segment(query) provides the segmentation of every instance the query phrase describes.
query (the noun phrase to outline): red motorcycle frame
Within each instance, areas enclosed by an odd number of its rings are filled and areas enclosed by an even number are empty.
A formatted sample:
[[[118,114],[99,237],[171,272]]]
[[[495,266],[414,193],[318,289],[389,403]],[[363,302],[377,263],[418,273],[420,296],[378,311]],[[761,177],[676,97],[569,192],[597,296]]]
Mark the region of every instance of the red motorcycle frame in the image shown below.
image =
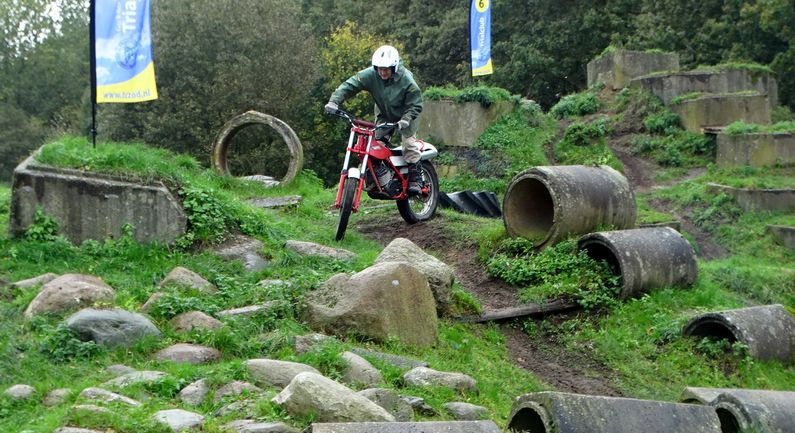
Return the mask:
[[[341,240],[344,236],[350,214],[358,212],[362,192],[366,191],[371,198],[382,200],[394,200],[403,219],[410,224],[429,219],[434,215],[438,204],[438,177],[430,160],[439,154],[437,149],[429,143],[417,139],[421,156],[421,192],[419,196],[411,197],[407,194],[408,178],[408,165],[403,158],[402,149],[390,149],[384,141],[375,140],[376,131],[383,130],[388,133],[396,128],[396,123],[387,123],[379,124],[355,118],[343,110],[338,110],[334,114],[347,120],[350,125],[350,133],[334,205],[340,212],[335,239]],[[357,166],[350,166],[353,155],[359,160]]]

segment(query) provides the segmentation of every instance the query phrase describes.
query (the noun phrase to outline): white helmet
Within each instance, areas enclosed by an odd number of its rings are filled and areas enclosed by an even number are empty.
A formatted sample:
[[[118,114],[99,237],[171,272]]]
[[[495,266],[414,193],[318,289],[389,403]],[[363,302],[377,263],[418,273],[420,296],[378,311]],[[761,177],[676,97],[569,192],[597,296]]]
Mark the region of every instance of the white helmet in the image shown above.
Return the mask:
[[[389,45],[383,45],[376,50],[372,58],[372,64],[374,68],[392,68],[393,74],[396,71],[400,60],[397,49]]]

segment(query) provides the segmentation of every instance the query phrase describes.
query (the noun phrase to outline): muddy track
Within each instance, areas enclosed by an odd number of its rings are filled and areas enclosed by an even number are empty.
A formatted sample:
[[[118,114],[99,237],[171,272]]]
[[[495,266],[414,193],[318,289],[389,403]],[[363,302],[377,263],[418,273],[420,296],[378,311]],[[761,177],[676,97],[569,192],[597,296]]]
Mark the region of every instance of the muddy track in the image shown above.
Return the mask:
[[[389,216],[380,215],[355,222],[352,228],[384,245],[398,237],[407,238],[426,251],[435,255],[454,268],[456,281],[466,290],[477,298],[485,311],[515,306],[519,304],[516,294],[516,290],[503,281],[490,277],[477,257],[478,246],[474,242],[464,243],[456,239],[447,231],[444,219],[439,216],[427,222],[408,225],[396,214]],[[593,357],[587,349],[576,353],[567,351],[553,340],[543,340],[532,338],[518,328],[520,321],[500,325],[509,353],[515,364],[531,372],[542,381],[559,391],[598,395],[621,396],[620,390],[612,383],[615,374]],[[567,316],[561,315],[552,320],[566,320]]]

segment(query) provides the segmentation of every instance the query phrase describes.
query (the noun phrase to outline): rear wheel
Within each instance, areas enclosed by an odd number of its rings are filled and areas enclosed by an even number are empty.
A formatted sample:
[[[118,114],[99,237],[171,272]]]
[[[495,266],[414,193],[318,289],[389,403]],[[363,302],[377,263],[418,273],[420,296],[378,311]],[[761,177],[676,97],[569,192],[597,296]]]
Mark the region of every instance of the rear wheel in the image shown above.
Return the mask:
[[[353,203],[359,179],[351,178],[346,178],[343,188],[343,193],[341,198],[340,209],[335,239],[339,241],[343,239],[353,207]]]
[[[424,160],[421,164],[423,186],[427,186],[427,193],[406,199],[397,201],[397,206],[401,216],[407,223],[412,224],[430,219],[435,213],[439,200],[439,195],[438,176],[432,164]]]

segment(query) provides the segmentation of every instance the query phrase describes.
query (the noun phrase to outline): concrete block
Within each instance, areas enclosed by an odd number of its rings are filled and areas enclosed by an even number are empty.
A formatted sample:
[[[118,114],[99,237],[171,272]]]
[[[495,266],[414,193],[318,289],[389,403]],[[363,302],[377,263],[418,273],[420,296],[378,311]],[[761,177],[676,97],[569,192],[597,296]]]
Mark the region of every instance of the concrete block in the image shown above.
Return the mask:
[[[696,133],[701,133],[703,127],[725,126],[740,120],[750,123],[765,124],[771,124],[770,108],[766,96],[756,93],[752,94],[741,93],[743,94],[723,94],[719,95],[707,94],[694,99],[685,100],[670,106],[671,110],[680,116],[682,126],[687,130]]]
[[[658,71],[675,71],[679,69],[679,59],[678,54],[623,50],[616,50],[593,60],[587,64],[587,83],[589,87],[598,83],[602,83],[617,90],[628,86],[633,78],[646,75]]]
[[[734,198],[742,209],[747,212],[762,211],[783,211],[785,212],[795,210],[795,189],[760,189],[738,188],[712,183],[707,183],[707,193],[714,194],[724,193]]]
[[[424,140],[429,140],[435,143],[441,143],[448,146],[462,146],[467,147],[472,146],[481,134],[495,121],[503,115],[513,110],[513,103],[506,101],[499,101],[486,108],[477,102],[470,102],[458,103],[451,100],[428,100],[423,103],[423,110],[419,119],[420,123],[418,137]]]
[[[772,225],[768,225],[765,230],[773,237],[775,242],[780,245],[784,246],[790,249],[795,250],[795,227],[790,226]]]
[[[502,433],[493,421],[445,421],[443,422],[371,422],[349,423],[314,423],[311,427],[311,433]]]
[[[161,182],[145,183],[135,182],[108,175],[78,170],[64,169],[44,165],[35,162],[35,153],[16,167],[13,177],[9,227],[12,236],[22,235],[33,222],[36,210],[40,208],[58,222],[61,234],[77,244],[88,239],[120,238],[122,225],[129,224],[135,228],[134,235],[139,242],[160,242],[171,243],[186,232],[187,218],[178,199]]]
[[[717,146],[716,163],[719,167],[727,167],[746,166],[761,167],[782,164],[795,164],[795,133],[751,133],[737,135],[717,134],[716,142]]]

